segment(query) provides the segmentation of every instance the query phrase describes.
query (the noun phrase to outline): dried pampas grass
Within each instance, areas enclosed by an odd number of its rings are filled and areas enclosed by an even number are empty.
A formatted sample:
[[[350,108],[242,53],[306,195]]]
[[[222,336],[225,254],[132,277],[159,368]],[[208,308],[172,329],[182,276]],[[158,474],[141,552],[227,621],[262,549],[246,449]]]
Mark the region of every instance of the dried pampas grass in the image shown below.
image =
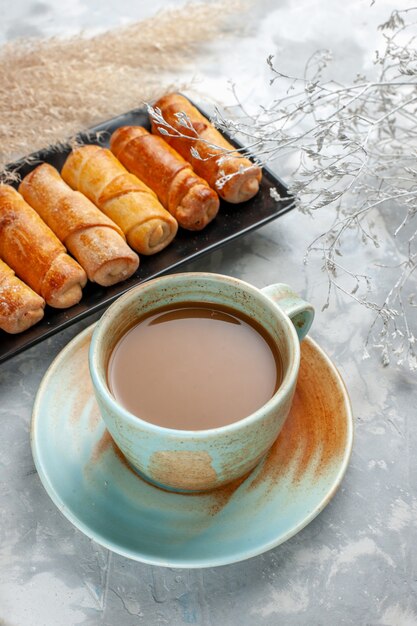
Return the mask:
[[[214,39],[227,32],[227,17],[242,7],[241,1],[221,2],[205,4],[190,4],[174,10],[164,11],[148,19],[92,37],[78,36],[66,39],[22,40],[8,44],[0,51],[0,65],[2,69],[2,80],[0,84],[0,172],[11,161],[52,144],[65,142],[71,136],[87,127],[140,105],[163,94],[167,87],[188,63],[195,62],[200,45]]]

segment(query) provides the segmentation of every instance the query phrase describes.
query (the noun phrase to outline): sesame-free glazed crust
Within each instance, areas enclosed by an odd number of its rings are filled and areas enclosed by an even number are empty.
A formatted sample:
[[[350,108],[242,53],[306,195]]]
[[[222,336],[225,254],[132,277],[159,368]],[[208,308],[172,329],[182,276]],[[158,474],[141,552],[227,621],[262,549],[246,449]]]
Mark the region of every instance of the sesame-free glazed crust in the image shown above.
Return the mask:
[[[64,246],[39,216],[33,208],[28,205],[20,194],[12,187],[8,185],[0,185],[0,257],[14,270],[16,274],[51,306],[58,308],[67,308],[80,301],[87,278],[85,272],[79,264],[67,254]]]
[[[127,169],[148,185],[157,195],[161,203],[176,219],[180,226],[188,230],[201,230],[216,217],[219,207],[219,199],[217,193],[209,186],[207,182],[193,171],[191,164],[159,136],[150,134],[145,128],[138,126],[125,126],[117,129],[112,135],[110,143],[111,150]]]
[[[25,199],[52,230],[85,270],[90,281],[106,286],[112,285],[128,278],[135,272],[139,264],[139,258],[127,244],[122,230],[84,195],[72,189],[63,180],[56,169],[49,164],[45,163],[36,168],[25,177],[18,188]]]
[[[92,202],[122,229],[130,246],[139,253],[148,255],[158,252],[171,243],[178,229],[178,223],[160,203],[155,193],[135,176],[127,171],[110,150],[94,145],[86,145],[73,150],[67,158],[61,173],[62,177],[70,186],[86,195]]]
[[[173,93],[160,98],[154,105],[154,109],[159,109],[164,119],[174,130],[167,133],[161,133],[160,129],[167,131],[166,127],[152,119],[152,132],[160,136],[187,160],[191,163],[196,173],[207,181],[212,188],[226,201],[234,204],[244,202],[255,196],[259,189],[259,185],[262,178],[261,168],[253,163],[247,158],[240,156],[232,144],[228,142],[206,117],[201,114],[183,95]],[[184,113],[187,117],[187,124],[181,124],[179,116]],[[198,156],[191,152],[192,147],[197,152]],[[223,178],[225,184],[219,184]]]

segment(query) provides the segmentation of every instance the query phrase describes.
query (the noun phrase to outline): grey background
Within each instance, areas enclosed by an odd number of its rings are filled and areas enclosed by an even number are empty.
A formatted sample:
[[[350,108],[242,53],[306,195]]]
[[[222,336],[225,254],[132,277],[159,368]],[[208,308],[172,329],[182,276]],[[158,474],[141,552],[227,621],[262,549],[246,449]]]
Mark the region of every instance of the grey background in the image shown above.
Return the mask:
[[[417,439],[415,374],[393,368],[382,369],[377,354],[363,362],[362,351],[371,316],[355,303],[337,297],[328,310],[321,312],[327,286],[318,258],[305,266],[301,263],[306,247],[332,218],[325,210],[315,219],[293,212],[217,252],[185,266],[185,270],[215,271],[240,277],[259,287],[284,279],[319,309],[312,334],[340,369],[351,396],[355,418],[355,442],[351,462],[341,487],[323,513],[292,539],[268,553],[239,564],[205,570],[173,570],[144,565],[113,554],[86,538],[59,513],[44,491],[33,465],[29,442],[31,408],[39,384],[48,365],[71,338],[96,318],[76,325],[0,366],[0,622],[3,626],[84,625],[129,626],[162,624],[235,625],[322,625],[417,626],[417,531],[416,455]],[[387,18],[393,4],[382,0],[371,7],[369,2],[287,0],[283,2],[261,0],[240,20],[247,25],[246,33],[206,47],[204,57],[172,77],[194,79],[193,97],[208,102],[214,93],[224,104],[233,101],[227,79],[234,79],[243,101],[250,106],[270,100],[265,56],[275,54],[288,73],[300,74],[308,56],[318,48],[328,47],[334,51],[334,72],[345,81],[361,70],[371,71],[372,51],[379,41],[376,26]],[[27,35],[36,36],[96,31],[154,14],[157,9],[182,4],[155,0],[151,2],[75,0],[70,4],[16,0],[8,6],[1,0],[0,42]],[[352,242],[351,258],[372,271],[372,251]],[[382,257],[391,260],[398,258],[395,244],[388,235]],[[377,224],[381,233],[388,233],[391,225],[381,216]],[[382,289],[385,277],[380,271],[378,280]]]

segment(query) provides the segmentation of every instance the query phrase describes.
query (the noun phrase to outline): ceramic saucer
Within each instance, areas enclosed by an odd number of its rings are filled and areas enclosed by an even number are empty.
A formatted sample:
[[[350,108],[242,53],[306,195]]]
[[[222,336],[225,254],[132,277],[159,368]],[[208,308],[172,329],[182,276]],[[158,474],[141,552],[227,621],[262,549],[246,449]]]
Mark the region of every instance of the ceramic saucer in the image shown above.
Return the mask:
[[[211,493],[192,495],[170,493],[150,485],[131,470],[111,439],[100,416],[93,393],[88,370],[88,349],[93,327],[89,327],[71,341],[54,360],[41,383],[35,402],[32,421],[32,452],[41,481],[55,504],[74,525],[88,536],[114,552],[145,563],[173,567],[207,567],[237,562],[264,552],[287,540],[310,522],[330,501],[341,481],[347,466],[352,446],[352,416],[348,394],[335,367],[315,342],[309,338],[302,343],[302,359],[297,389],[291,413],[279,437],[265,460],[246,478]]]

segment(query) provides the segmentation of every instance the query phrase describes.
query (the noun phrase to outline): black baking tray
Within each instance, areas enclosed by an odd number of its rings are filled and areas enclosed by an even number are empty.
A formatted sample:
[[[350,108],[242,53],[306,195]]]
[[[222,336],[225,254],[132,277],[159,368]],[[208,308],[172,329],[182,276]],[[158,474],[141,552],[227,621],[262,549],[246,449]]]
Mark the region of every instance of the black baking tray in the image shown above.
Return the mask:
[[[140,265],[136,273],[123,282],[110,287],[104,287],[88,282],[83,291],[83,297],[78,304],[68,309],[56,309],[46,306],[44,318],[38,323],[22,333],[13,336],[0,330],[0,362],[4,361],[78,321],[103,309],[128,290],[140,283],[168,272],[188,262],[214,250],[279,217],[294,207],[293,199],[289,194],[284,182],[265,167],[259,192],[253,199],[238,205],[232,205],[222,201],[218,215],[203,231],[197,232],[186,231],[180,228],[174,240],[167,248],[153,256],[141,256]],[[124,125],[141,125],[150,129],[150,120],[145,107],[133,110],[97,125],[79,136],[82,142],[97,144],[108,147],[111,134],[117,128]],[[70,150],[70,147],[53,146],[35,153],[27,159],[11,164],[7,167],[16,171],[23,177],[41,162],[48,162],[60,171]],[[271,197],[270,190],[275,188],[283,199],[276,201]],[[243,147],[237,141],[233,140],[224,133],[228,140],[237,147]],[[200,108],[203,114],[207,114]]]

